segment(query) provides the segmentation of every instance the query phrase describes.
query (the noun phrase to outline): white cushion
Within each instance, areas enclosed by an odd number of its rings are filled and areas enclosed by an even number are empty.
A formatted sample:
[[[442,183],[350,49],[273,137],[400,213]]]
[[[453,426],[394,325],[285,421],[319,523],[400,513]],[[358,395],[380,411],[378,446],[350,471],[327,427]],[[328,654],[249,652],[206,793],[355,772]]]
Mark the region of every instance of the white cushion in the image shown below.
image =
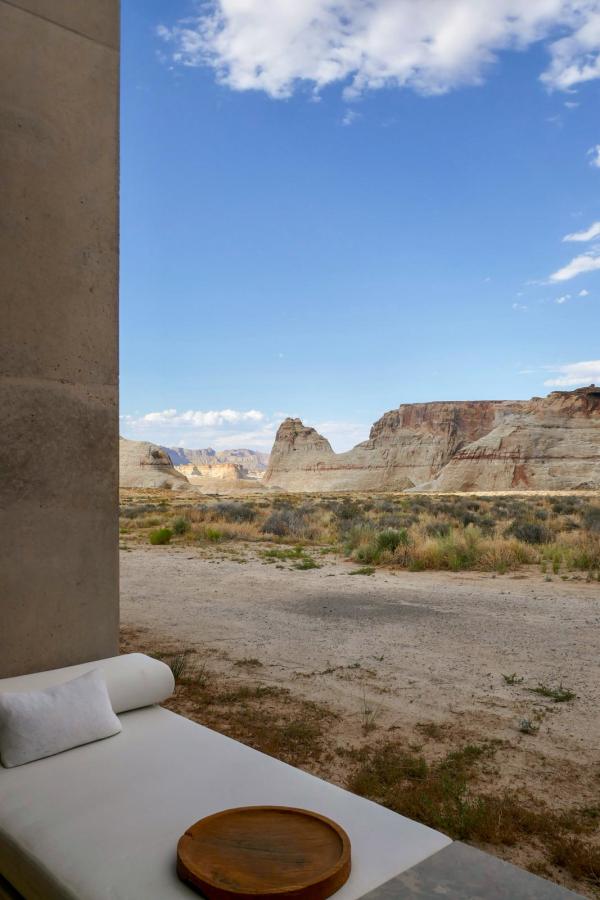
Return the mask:
[[[354,900],[451,843],[446,836],[216,733],[160,707],[151,707],[122,714],[123,733],[116,739],[98,742],[19,768],[0,770],[0,872],[27,900],[194,900],[196,894],[176,877],[176,850],[178,838],[195,821],[225,808],[261,804],[278,804],[310,809],[336,820],[347,832],[352,844],[352,874],[333,900]]]
[[[165,663],[140,653],[133,653],[58,669],[0,679],[0,693],[7,691],[12,692],[37,690],[49,687],[69,681],[81,674],[97,668],[101,671],[105,679],[114,713],[119,713],[159,703],[171,695],[174,689],[174,679],[170,668]]]
[[[105,681],[99,670],[92,670],[68,682],[38,691],[0,693],[0,760],[7,769],[50,756],[78,746],[109,737],[121,731],[121,725],[112,708]]]

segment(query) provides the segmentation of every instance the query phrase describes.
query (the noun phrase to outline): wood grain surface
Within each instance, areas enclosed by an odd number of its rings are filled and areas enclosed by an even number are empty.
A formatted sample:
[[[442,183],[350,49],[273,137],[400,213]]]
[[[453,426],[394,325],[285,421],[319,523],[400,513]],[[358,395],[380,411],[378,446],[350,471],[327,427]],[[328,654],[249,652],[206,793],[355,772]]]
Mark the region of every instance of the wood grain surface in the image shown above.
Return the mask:
[[[351,866],[351,851],[349,838],[343,829],[334,822],[316,813],[288,807],[256,806],[227,810],[205,818],[191,826],[179,840],[177,851],[177,869],[179,877],[212,900],[259,900],[264,897],[280,900],[324,900],[340,888],[349,877]]]

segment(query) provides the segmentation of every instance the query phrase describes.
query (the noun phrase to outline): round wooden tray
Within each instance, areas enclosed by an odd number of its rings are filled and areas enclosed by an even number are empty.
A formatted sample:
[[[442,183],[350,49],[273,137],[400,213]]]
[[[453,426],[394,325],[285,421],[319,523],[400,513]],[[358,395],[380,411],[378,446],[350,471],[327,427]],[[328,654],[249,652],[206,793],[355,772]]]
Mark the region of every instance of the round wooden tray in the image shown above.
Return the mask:
[[[267,897],[276,900],[324,900],[340,888],[349,877],[351,866],[350,840],[342,828],[324,816],[300,809],[274,806],[255,806],[227,810],[207,817],[192,825],[179,839],[177,851],[177,871],[180,878],[212,900],[260,900]]]

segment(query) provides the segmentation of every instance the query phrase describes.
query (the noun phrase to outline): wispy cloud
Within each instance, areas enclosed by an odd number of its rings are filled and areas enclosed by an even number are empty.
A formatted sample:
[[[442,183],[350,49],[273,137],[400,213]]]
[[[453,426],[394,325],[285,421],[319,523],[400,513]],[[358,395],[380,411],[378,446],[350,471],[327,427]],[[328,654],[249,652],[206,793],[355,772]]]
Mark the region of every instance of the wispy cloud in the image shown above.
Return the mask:
[[[565,304],[570,298],[571,300],[571,295],[569,294],[564,294],[566,295],[559,296],[555,301],[556,304],[561,305]]]
[[[550,275],[549,280],[552,283],[559,283],[567,281],[581,274],[588,273],[600,269],[600,256],[595,249],[588,253],[579,255],[574,258],[566,265]]]
[[[600,360],[594,360],[571,363],[557,366],[547,367],[556,373],[555,376],[544,381],[545,386],[552,387],[574,387],[594,383],[600,383]]]
[[[587,154],[589,159],[589,164],[593,167],[600,168],[600,144],[597,144],[588,150]]]
[[[483,0],[474,4],[473,0],[365,0],[279,0],[276,4],[259,0],[213,0],[200,15],[158,27],[158,35],[170,45],[170,59],[175,65],[213,67],[219,81],[236,90],[259,89],[276,98],[289,97],[300,83],[308,84],[312,92],[335,82],[344,84],[348,96],[383,87],[409,87],[423,94],[440,94],[462,84],[479,84],[500,50],[523,49],[535,42],[548,40],[549,64],[541,78],[549,89],[570,91],[577,85],[600,76],[600,10],[597,0]],[[554,39],[559,28],[562,36]]]
[[[354,123],[361,115],[352,109],[347,109],[344,114],[342,120],[342,125],[348,126]]]
[[[589,296],[590,292],[586,289],[583,289],[578,292],[578,296],[581,297],[585,297]]]
[[[588,228],[578,232],[569,233],[562,238],[563,242],[586,242],[600,236],[600,220],[591,224]]]

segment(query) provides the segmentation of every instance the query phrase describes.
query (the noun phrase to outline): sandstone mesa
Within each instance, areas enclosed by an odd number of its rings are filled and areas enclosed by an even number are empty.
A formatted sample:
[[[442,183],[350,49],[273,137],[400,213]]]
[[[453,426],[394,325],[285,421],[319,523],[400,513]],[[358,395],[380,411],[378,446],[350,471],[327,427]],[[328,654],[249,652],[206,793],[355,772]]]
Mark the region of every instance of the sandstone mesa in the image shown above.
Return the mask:
[[[405,404],[385,414],[372,426],[369,438],[349,451],[336,454],[327,440],[313,428],[305,426],[300,419],[286,419],[279,427],[264,480],[265,485],[288,491],[379,491],[392,490],[455,491],[570,490],[600,489],[600,388],[592,385],[571,391],[557,391],[525,401],[466,401]]]

